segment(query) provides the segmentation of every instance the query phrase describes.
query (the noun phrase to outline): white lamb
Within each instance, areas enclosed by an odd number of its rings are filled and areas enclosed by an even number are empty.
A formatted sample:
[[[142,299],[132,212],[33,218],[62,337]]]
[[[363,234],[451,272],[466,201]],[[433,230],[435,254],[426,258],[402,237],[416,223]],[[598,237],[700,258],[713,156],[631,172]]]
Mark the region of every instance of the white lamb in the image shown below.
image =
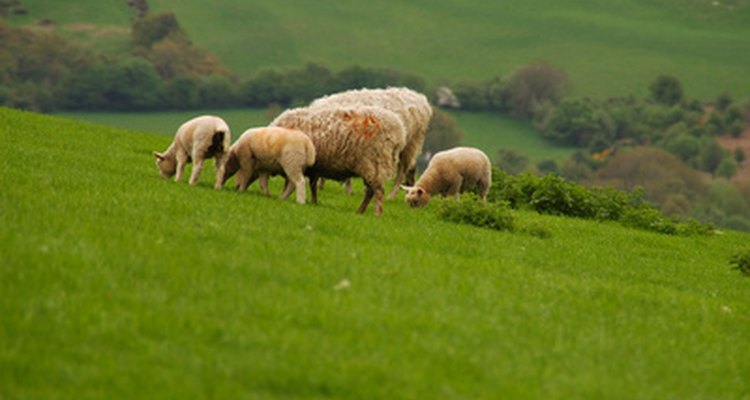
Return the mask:
[[[430,161],[426,170],[412,187],[402,186],[403,189],[407,191],[406,200],[412,208],[423,207],[429,202],[432,195],[437,194],[444,196],[451,196],[474,189],[482,200],[486,200],[487,193],[491,185],[491,167],[490,160],[484,152],[475,148],[463,147],[456,148],[436,153]]]
[[[406,144],[405,128],[400,118],[392,112],[381,107],[345,106],[331,107],[298,108],[285,111],[272,122],[271,126],[280,126],[300,130],[310,137],[316,149],[315,165],[307,169],[306,174],[310,179],[312,202],[317,202],[317,182],[319,178],[328,178],[336,180],[344,180],[351,177],[358,176],[362,178],[366,187],[365,196],[357,212],[364,213],[373,196],[376,200],[375,215],[382,215],[385,182],[392,175],[400,153]]]
[[[177,131],[174,140],[165,152],[161,153],[154,151],[153,154],[156,159],[156,163],[161,175],[167,178],[175,175],[175,181],[180,181],[186,164],[193,161],[193,167],[189,183],[194,186],[198,181],[205,160],[214,156],[216,171],[215,188],[220,189],[226,155],[231,142],[231,132],[225,121],[216,116],[205,115],[190,120],[181,125]]]
[[[364,89],[347,91],[323,97],[312,102],[310,107],[330,107],[360,105],[365,106],[375,106],[382,107],[395,113],[401,118],[406,130],[406,144],[399,155],[397,171],[393,189],[389,195],[388,199],[394,199],[398,192],[399,186],[405,179],[408,183],[413,183],[416,160],[421,152],[433,110],[425,96],[413,90],[406,88],[392,88],[383,89]]]
[[[236,186],[240,191],[245,191],[250,184],[260,177],[260,185],[265,194],[269,194],[267,180],[269,175],[284,174],[286,178],[285,187],[280,197],[284,200],[296,189],[296,201],[304,205],[306,195],[304,171],[315,162],[316,152],[312,142],[308,136],[297,130],[278,127],[250,129],[246,130],[230,148],[228,154],[221,182],[221,186],[232,176],[237,173]]]

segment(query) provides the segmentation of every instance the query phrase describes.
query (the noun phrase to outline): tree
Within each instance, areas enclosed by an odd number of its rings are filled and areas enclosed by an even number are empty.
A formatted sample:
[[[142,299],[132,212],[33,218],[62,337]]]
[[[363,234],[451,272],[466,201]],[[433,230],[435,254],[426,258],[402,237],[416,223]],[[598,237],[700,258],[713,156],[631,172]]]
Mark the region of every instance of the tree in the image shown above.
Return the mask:
[[[165,86],[163,95],[166,105],[175,109],[190,109],[197,108],[200,104],[200,94],[199,83],[191,77],[183,76],[179,76],[166,84]]]
[[[606,130],[605,116],[601,110],[597,110],[593,102],[583,99],[565,99],[551,112],[547,119],[543,124],[542,135],[546,138],[562,144],[573,145],[577,145],[581,147],[585,147],[589,145],[593,138],[597,137],[604,138],[611,138],[611,131]]]
[[[557,103],[561,98],[568,83],[567,75],[560,69],[550,64],[543,62],[536,62],[530,64],[524,65],[509,78],[505,86],[505,96],[509,101],[512,106],[512,113],[517,116],[527,118],[531,116],[534,106],[538,103],[546,101]]]
[[[236,103],[236,96],[233,90],[231,81],[227,77],[220,75],[210,75],[202,79],[199,90],[200,92],[200,102],[203,107],[212,108],[222,108],[231,106]]]
[[[641,186],[644,190],[647,198],[658,204],[665,204],[665,201],[673,195],[678,194],[685,196],[689,201],[694,202],[704,197],[707,190],[706,186],[700,174],[673,155],[663,150],[652,147],[641,147],[626,151],[619,151],[602,167],[597,172],[596,185],[613,186],[618,189],[631,190]]]
[[[169,38],[174,41],[189,42],[187,36],[180,26],[174,13],[168,12],[163,13],[149,14],[135,20],[132,25],[132,40],[134,45],[139,47],[150,48],[157,43]]]
[[[670,106],[679,103],[683,98],[683,91],[681,83],[676,77],[669,75],[660,75],[649,87],[651,96],[656,102]]]
[[[153,65],[143,58],[134,57],[110,66],[107,76],[107,84],[104,95],[110,108],[121,110],[143,110],[155,108],[158,104],[161,87],[161,80]]]

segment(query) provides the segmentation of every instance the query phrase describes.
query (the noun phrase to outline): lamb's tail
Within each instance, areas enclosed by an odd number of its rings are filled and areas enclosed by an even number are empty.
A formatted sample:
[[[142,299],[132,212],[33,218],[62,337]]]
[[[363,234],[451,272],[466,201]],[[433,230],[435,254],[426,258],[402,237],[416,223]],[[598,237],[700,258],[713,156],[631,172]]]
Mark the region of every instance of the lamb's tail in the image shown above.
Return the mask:
[[[316,155],[316,151],[314,146],[310,141],[306,141],[306,165],[308,166],[312,166],[315,162]]]

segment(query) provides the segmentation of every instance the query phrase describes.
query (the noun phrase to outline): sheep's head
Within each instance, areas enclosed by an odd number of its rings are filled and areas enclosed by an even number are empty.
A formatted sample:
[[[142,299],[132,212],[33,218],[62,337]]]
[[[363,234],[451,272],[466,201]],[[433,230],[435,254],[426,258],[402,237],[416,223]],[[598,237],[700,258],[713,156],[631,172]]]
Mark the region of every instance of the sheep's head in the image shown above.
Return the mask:
[[[402,185],[401,188],[407,192],[405,198],[406,202],[413,208],[421,208],[425,206],[429,202],[430,198],[430,194],[422,188],[414,186],[411,187]]]
[[[166,157],[163,153],[155,152],[154,150],[153,154],[156,159],[156,164],[159,169],[161,175],[166,178],[169,178],[175,174],[176,170],[176,163],[174,158]]]

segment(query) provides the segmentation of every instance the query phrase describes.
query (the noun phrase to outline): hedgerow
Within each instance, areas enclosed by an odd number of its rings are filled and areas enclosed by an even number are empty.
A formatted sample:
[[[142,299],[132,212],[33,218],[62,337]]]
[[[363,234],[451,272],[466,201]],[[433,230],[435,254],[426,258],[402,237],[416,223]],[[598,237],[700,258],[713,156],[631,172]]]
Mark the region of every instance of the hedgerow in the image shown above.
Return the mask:
[[[618,221],[624,225],[669,234],[707,234],[714,231],[713,227],[693,220],[681,221],[665,216],[645,199],[642,189],[631,192],[620,191],[610,188],[589,188],[574,182],[552,174],[542,177],[528,173],[512,176],[496,168],[493,171],[493,183],[488,196],[489,202],[506,203],[512,208],[532,210],[542,214],[561,215],[603,221]]]

